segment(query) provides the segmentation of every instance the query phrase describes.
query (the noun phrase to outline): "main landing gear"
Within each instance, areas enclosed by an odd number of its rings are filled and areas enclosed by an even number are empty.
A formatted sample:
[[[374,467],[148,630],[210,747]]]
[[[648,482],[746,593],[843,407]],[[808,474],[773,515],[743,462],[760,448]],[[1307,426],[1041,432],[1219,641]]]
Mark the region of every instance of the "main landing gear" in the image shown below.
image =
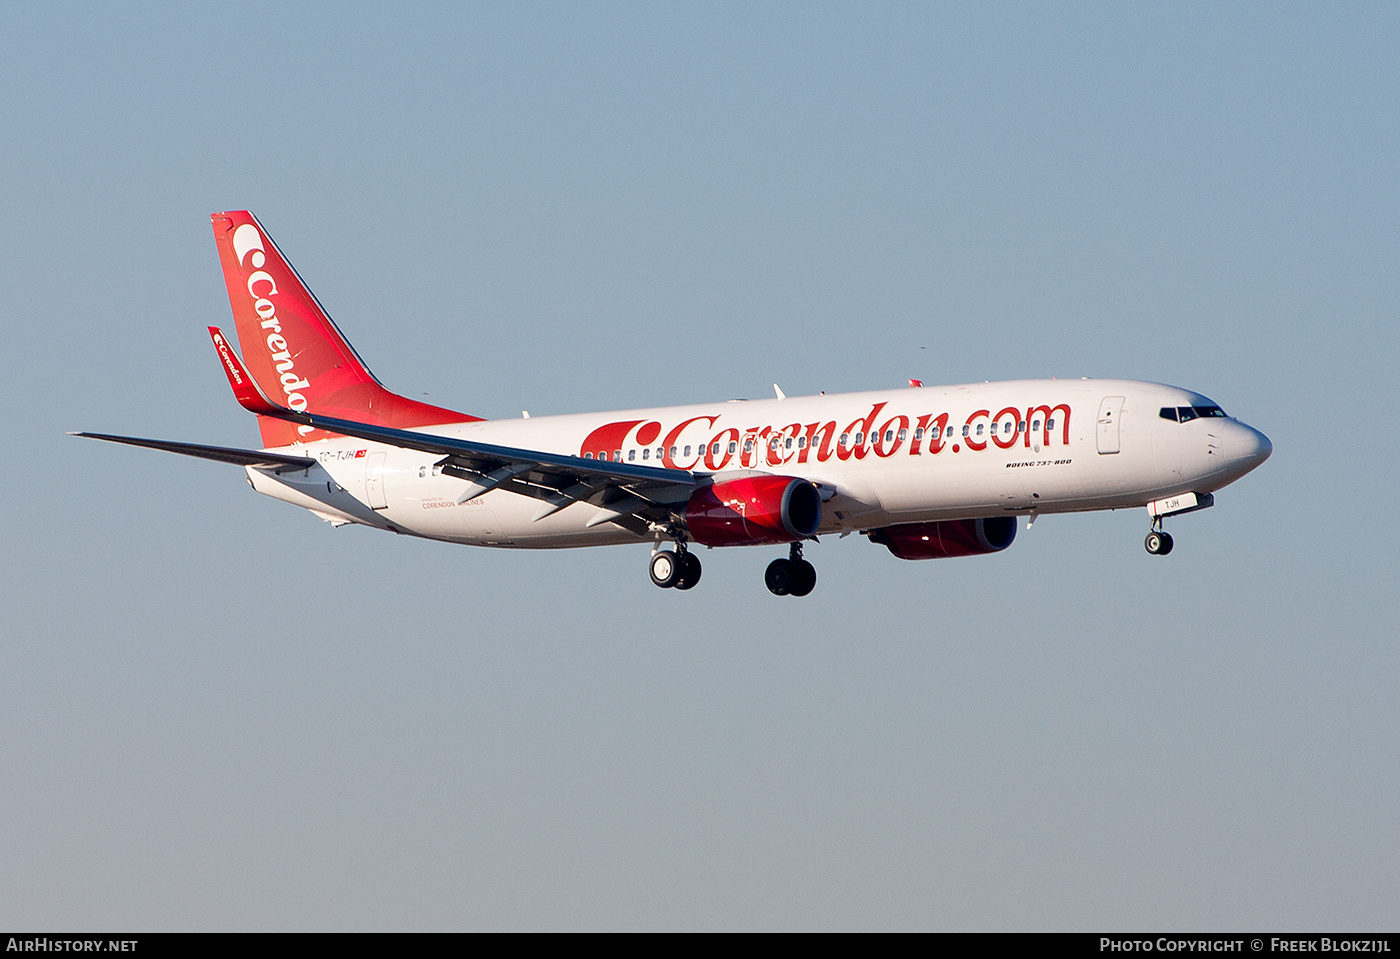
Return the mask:
[[[777,559],[770,563],[765,572],[765,585],[775,595],[805,596],[812,592],[816,584],[817,574],[812,564],[802,559],[802,544],[794,541],[790,547],[790,556],[786,559]]]
[[[1158,516],[1153,519],[1152,528],[1145,540],[1145,549],[1149,554],[1163,556],[1169,554],[1172,550],[1174,545],[1173,538],[1167,533],[1161,529],[1162,523],[1162,517]]]
[[[662,549],[653,552],[650,564],[650,575],[653,583],[659,587],[687,590],[699,583],[702,570],[698,557],[688,551],[683,541],[677,541],[676,550]]]
[[[699,558],[689,551],[684,540],[677,540],[674,548],[660,548],[653,551],[649,569],[651,579],[658,587],[688,590],[700,582],[701,566]],[[814,566],[802,558],[802,543],[791,543],[789,558],[774,560],[766,569],[764,578],[766,587],[775,595],[807,596],[816,586],[817,575]]]

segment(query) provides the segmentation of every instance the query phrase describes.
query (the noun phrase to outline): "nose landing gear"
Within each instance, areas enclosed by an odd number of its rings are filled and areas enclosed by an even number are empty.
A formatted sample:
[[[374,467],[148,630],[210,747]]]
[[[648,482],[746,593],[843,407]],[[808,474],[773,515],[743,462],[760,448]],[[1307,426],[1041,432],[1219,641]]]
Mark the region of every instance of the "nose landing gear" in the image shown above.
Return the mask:
[[[1152,528],[1144,541],[1145,549],[1149,554],[1163,556],[1169,554],[1172,550],[1174,545],[1173,538],[1161,528],[1162,524],[1162,516],[1157,516],[1153,518]]]
[[[802,544],[796,542],[791,544],[789,559],[775,559],[766,569],[764,578],[766,587],[775,595],[807,596],[814,588],[817,579],[815,568],[802,558]]]

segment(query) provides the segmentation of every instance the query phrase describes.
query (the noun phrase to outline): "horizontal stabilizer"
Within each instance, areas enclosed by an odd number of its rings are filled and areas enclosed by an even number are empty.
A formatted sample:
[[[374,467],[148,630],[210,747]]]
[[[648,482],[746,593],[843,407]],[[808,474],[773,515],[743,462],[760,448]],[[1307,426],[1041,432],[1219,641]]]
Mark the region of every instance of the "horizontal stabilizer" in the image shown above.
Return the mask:
[[[312,458],[270,453],[262,451],[230,448],[179,442],[84,432],[75,432],[68,434],[170,452],[243,466],[283,469],[306,469],[316,464],[316,460]]]

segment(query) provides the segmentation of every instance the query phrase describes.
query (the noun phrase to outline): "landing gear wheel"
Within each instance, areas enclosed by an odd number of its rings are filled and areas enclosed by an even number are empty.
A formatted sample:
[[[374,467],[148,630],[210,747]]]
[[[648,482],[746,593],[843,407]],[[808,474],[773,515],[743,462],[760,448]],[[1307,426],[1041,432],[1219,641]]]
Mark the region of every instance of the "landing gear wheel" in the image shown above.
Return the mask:
[[[1147,535],[1144,546],[1147,552],[1154,555],[1166,555],[1170,553],[1174,544],[1172,537],[1166,532],[1152,531]]]
[[[689,552],[682,552],[678,558],[678,572],[673,584],[674,588],[681,590],[687,590],[693,587],[699,582],[701,575],[701,564],[697,556]]]
[[[769,591],[778,596],[788,595],[791,590],[792,571],[793,565],[791,561],[780,558],[771,562],[765,572],[764,581]]]
[[[650,563],[650,576],[654,584],[662,588],[669,588],[676,586],[681,570],[681,565],[676,553],[670,550],[660,550],[653,554]]]
[[[789,583],[789,592],[791,596],[802,597],[808,595],[815,588],[817,577],[816,570],[812,564],[804,560],[798,560],[791,563],[791,569]]]

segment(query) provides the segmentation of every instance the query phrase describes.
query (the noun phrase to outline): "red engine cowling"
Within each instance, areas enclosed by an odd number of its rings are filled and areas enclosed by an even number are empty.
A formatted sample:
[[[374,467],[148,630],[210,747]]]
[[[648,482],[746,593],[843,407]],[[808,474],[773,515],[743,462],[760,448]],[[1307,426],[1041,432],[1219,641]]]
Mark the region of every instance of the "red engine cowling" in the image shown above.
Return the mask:
[[[1014,541],[1017,529],[1016,517],[1007,516],[893,526],[872,530],[867,534],[872,542],[883,544],[898,558],[909,560],[958,557],[996,552],[1005,549]]]
[[[763,475],[745,477],[711,485],[693,492],[686,508],[686,524],[691,537],[704,546],[754,545],[786,543],[814,536],[821,522],[822,504],[820,495],[811,482],[793,477]]]

